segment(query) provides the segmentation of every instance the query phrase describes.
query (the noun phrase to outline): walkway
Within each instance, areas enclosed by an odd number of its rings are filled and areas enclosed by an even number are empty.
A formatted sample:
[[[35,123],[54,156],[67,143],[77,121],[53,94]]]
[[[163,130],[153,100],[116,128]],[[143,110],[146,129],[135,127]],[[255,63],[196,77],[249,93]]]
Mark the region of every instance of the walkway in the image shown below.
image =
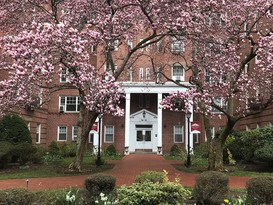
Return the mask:
[[[117,186],[125,185],[129,185],[133,183],[136,175],[137,175],[143,171],[152,170],[157,171],[161,171],[165,170],[169,173],[168,175],[170,180],[174,180],[176,177],[180,178],[181,184],[185,186],[194,186],[197,174],[191,174],[179,171],[178,171],[171,165],[179,162],[175,161],[164,160],[163,156],[159,156],[152,154],[132,154],[127,156],[126,156],[121,160],[115,162],[116,166],[112,169],[105,172],[112,175],[116,177],[117,182]],[[20,179],[0,180],[0,189],[13,188],[26,188],[27,186],[31,190],[39,190],[55,188],[83,187],[85,179],[90,175],[83,175],[79,176],[58,177],[46,178],[35,178],[29,179],[28,184],[26,179]],[[240,188],[245,187],[247,181],[250,177],[244,177],[230,176],[230,188]]]

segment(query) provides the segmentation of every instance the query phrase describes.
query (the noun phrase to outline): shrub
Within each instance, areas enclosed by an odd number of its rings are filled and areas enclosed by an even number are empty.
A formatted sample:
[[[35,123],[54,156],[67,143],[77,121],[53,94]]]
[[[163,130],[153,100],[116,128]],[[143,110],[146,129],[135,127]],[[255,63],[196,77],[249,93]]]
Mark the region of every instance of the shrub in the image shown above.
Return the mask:
[[[246,187],[247,193],[247,202],[249,202],[251,204],[272,204],[273,202],[273,178],[271,177],[255,177],[257,178],[253,178],[247,181]]]
[[[178,145],[174,144],[171,148],[170,153],[171,156],[181,156],[182,154],[182,150],[181,149]]]
[[[71,143],[69,144],[61,144],[59,147],[60,153],[62,157],[75,157],[76,155],[77,146],[76,143]]]
[[[110,175],[103,173],[92,174],[89,178],[88,177],[85,181],[85,187],[88,191],[89,196],[91,203],[93,202],[99,197],[100,193],[104,193],[103,194],[109,195],[113,194],[115,186],[116,180],[112,175]]]
[[[159,183],[163,183],[165,179],[165,174],[163,172],[151,171],[146,171],[136,176],[135,182],[138,183],[142,183],[148,181],[155,183],[157,182]]]
[[[265,144],[262,148],[256,150],[254,153],[255,158],[261,161],[268,162],[273,162],[273,144],[271,143],[267,143],[269,144]]]
[[[62,205],[83,204],[83,200],[82,198],[83,194],[81,190],[73,189],[59,189],[57,190],[51,190],[35,191],[34,194],[34,198],[32,203],[30,204],[33,205]]]
[[[30,143],[32,142],[30,132],[26,123],[22,118],[17,115],[11,114],[3,117],[2,121],[0,123],[0,140],[7,141],[8,141],[15,144],[17,143],[26,142]]]
[[[37,150],[33,145],[26,142],[22,142],[24,143],[20,143],[16,145],[15,145],[11,153],[12,153],[12,157],[14,162],[19,162],[20,165],[24,165],[27,162],[32,162],[35,156],[35,154]]]
[[[60,155],[60,150],[58,145],[56,141],[53,140],[53,142],[52,140],[48,147],[48,150],[49,154],[54,155]]]
[[[105,151],[105,154],[109,156],[116,156],[118,154],[116,149],[114,145],[112,144],[108,146]]]
[[[212,171],[206,171],[201,174],[197,177],[195,186],[193,190],[193,197],[197,200],[197,204],[204,204],[217,205],[221,204],[228,194],[228,176],[220,172]]]
[[[14,146],[14,144],[13,146],[10,142],[4,141],[0,141],[0,168],[2,168],[6,167],[7,164],[11,162],[11,152]]]
[[[194,154],[194,156],[197,156],[199,158],[208,158],[209,151],[208,147],[208,143],[204,143],[194,146],[193,150]]]
[[[183,204],[184,201],[188,198],[190,193],[183,186],[178,183],[171,182],[161,183],[155,183],[148,181],[141,183],[136,183],[130,186],[122,186],[117,189],[117,197],[120,205],[147,205],[170,204],[175,204],[175,205],[179,203]]]
[[[33,194],[26,189],[8,189],[4,190],[0,190],[0,205],[27,205],[31,204],[33,196]]]
[[[47,152],[47,151],[45,147],[41,146],[36,146],[36,151],[33,157],[33,163],[42,163],[44,155],[45,156]]]

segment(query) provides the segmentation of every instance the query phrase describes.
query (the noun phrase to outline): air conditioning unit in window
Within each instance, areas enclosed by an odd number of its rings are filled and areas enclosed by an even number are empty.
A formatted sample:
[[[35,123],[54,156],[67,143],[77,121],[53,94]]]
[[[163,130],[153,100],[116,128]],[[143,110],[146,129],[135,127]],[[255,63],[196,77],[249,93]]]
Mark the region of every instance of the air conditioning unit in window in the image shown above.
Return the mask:
[[[60,105],[59,110],[60,113],[63,113],[65,109],[64,105]]]

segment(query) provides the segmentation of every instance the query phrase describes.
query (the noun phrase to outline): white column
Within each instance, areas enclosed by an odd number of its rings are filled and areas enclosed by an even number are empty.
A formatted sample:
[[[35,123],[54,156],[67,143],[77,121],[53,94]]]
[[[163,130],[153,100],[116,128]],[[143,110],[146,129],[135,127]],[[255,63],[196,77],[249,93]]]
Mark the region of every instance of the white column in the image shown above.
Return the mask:
[[[161,105],[162,97],[162,93],[158,93],[158,107],[157,111],[158,117],[158,124],[157,122],[158,126],[157,135],[158,140],[157,145],[158,148],[157,153],[161,155],[162,153],[162,109]]]
[[[130,93],[126,93],[126,97],[125,112],[125,154],[129,154],[129,145],[130,129],[130,95],[131,95]]]

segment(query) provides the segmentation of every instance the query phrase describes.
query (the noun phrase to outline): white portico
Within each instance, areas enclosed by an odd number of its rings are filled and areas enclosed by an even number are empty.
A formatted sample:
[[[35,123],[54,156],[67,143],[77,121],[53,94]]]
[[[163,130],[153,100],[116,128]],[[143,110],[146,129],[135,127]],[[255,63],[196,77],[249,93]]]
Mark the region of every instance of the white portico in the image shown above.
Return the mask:
[[[125,113],[125,154],[128,154],[137,150],[150,150],[158,154],[162,154],[162,121],[163,117],[161,103],[164,94],[180,91],[181,92],[187,92],[187,89],[183,87],[180,87],[172,83],[159,84],[151,83],[146,84],[144,83],[123,83],[122,86],[124,89],[126,94]],[[153,96],[158,99],[152,99],[157,103],[156,110],[152,111],[149,109],[140,108],[137,110],[132,108],[133,104],[132,97],[130,97],[134,94],[154,94]],[[188,133],[188,128],[187,123],[184,124],[185,132],[183,133]],[[187,137],[185,137],[185,145],[188,145]],[[193,147],[193,143],[190,139],[190,147]],[[194,118],[192,114],[190,121]],[[185,123],[187,120],[185,116]],[[192,133],[190,137],[192,140]]]

